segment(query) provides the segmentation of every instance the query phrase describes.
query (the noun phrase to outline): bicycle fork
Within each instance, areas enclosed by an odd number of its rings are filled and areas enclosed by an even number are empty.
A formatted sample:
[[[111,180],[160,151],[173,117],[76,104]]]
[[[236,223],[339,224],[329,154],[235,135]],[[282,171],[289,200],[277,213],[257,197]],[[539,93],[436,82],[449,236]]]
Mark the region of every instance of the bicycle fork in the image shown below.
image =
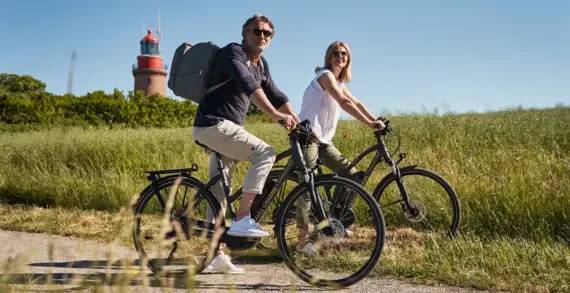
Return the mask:
[[[410,215],[410,218],[417,216],[419,210],[414,206],[413,206],[409,199],[408,193],[404,185],[400,170],[398,166],[401,161],[405,158],[405,154],[400,154],[400,158],[398,161],[394,161],[388,154],[388,151],[385,145],[383,143],[383,147],[379,149],[378,155],[383,157],[385,162],[391,167],[392,173],[396,178],[396,183],[402,197],[402,209]]]
[[[309,184],[309,193],[311,201],[314,207],[314,210],[319,221],[323,220],[327,218],[321,198],[317,195],[315,191],[314,180],[314,175],[307,166],[300,146],[296,139],[296,135],[292,135],[290,139],[292,143],[293,157],[296,161],[295,164],[300,167],[303,173],[304,178],[305,182]]]

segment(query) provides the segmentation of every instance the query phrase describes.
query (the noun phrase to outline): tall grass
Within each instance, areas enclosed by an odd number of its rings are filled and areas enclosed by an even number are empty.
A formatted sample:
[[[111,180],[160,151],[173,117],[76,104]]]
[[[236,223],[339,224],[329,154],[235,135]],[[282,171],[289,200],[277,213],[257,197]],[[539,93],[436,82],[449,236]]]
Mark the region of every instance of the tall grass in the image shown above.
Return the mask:
[[[570,240],[570,107],[558,107],[545,110],[516,110],[479,114],[444,115],[422,114],[390,117],[393,126],[400,136],[402,144],[400,150],[409,154],[403,164],[415,164],[437,172],[448,180],[456,190],[462,203],[462,232],[482,236],[524,237],[537,240],[547,238]],[[116,211],[147,185],[144,170],[188,167],[195,162],[200,168],[195,176],[207,181],[208,156],[193,142],[190,128],[155,129],[86,129],[65,128],[25,132],[5,132],[0,134],[0,194],[4,202]],[[341,121],[334,143],[349,158],[354,158],[374,141],[371,131],[356,121]],[[246,127],[253,133],[275,146],[278,152],[288,149],[287,132],[275,124],[253,124]],[[235,172],[233,186],[239,189],[249,164],[241,163]],[[388,169],[382,166],[365,187],[371,191]],[[371,158],[367,158],[357,167],[363,169]],[[393,150],[396,141],[389,139],[389,149]]]

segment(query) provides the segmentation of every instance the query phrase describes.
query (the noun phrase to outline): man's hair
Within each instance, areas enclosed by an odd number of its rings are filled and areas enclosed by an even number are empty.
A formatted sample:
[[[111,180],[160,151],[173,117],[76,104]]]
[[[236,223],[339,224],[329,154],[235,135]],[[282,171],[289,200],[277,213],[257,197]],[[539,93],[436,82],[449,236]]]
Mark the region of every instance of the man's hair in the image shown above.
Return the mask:
[[[245,39],[245,33],[249,26],[253,21],[260,21],[268,23],[272,31],[271,39],[275,34],[274,26],[271,20],[266,16],[262,14],[258,13],[247,19],[245,23],[243,24],[242,29],[242,44],[244,43]]]

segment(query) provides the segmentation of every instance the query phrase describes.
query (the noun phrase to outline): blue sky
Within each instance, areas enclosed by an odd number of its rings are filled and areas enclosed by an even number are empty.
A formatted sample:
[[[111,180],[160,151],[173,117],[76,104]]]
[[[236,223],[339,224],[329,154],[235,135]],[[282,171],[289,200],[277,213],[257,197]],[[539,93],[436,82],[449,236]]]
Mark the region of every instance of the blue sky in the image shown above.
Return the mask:
[[[256,13],[268,14],[276,26],[276,35],[269,49],[264,53],[277,84],[291,99],[295,110],[299,110],[304,89],[313,77],[315,66],[322,65],[324,52],[333,40],[348,42],[353,54],[353,81],[347,87],[375,113],[430,110],[436,108],[457,112],[497,110],[509,107],[550,107],[557,103],[570,104],[570,1],[484,0],[315,1],[164,1],[126,0],[116,1],[20,0],[16,1],[0,0],[0,32],[3,39],[0,49],[0,72],[29,74],[47,83],[47,91],[59,94],[65,94],[72,51],[78,50],[73,93],[79,96],[95,90],[110,92],[116,87],[126,93],[133,88],[132,64],[136,61],[143,27],[156,29],[157,17],[160,8],[163,37],[161,48],[165,62],[169,65],[175,48],[184,41],[192,42],[211,41],[220,45],[240,40],[241,26],[248,17]]]

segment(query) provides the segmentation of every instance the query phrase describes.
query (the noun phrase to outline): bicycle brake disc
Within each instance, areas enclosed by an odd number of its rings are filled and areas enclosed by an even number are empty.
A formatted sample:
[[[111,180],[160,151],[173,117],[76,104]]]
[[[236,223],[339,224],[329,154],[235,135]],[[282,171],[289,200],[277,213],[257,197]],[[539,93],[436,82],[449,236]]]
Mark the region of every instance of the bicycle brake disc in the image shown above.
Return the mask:
[[[417,223],[422,221],[425,220],[426,216],[426,210],[424,205],[420,203],[416,203],[412,201],[410,201],[411,206],[415,209],[415,213],[413,215],[411,214],[407,211],[405,213],[406,218],[411,222]]]

